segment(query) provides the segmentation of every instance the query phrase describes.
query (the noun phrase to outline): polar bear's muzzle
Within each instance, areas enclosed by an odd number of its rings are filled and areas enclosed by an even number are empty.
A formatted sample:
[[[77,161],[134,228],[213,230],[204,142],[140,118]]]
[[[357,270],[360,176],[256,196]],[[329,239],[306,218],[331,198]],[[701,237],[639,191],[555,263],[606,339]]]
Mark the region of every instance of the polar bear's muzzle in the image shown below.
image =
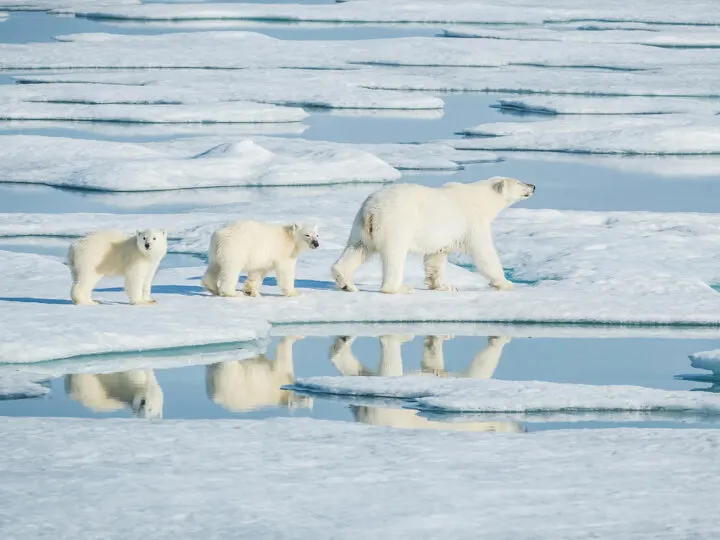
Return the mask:
[[[313,239],[310,243],[311,248],[313,249],[317,249],[319,246],[319,242],[317,239]]]
[[[526,189],[525,190],[524,198],[528,198],[535,192],[536,186],[533,184],[526,183],[524,185]]]

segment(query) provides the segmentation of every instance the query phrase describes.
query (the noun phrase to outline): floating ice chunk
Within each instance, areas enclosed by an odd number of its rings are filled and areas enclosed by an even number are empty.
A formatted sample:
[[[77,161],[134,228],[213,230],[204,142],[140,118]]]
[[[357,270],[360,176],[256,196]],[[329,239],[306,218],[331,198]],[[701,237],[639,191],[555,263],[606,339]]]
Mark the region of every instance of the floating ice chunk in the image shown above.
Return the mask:
[[[138,70],[101,72],[79,72],[52,74],[28,74],[14,77],[18,82],[37,83],[61,83],[65,84],[24,85],[9,88],[4,91],[23,100],[92,104],[157,104],[169,103],[200,104],[233,101],[250,101],[280,105],[357,110],[367,109],[404,111],[409,110],[432,111],[436,114],[444,106],[441,98],[424,94],[373,89],[374,83],[381,79],[392,85],[398,78],[391,73],[379,73],[373,68],[352,70],[312,70],[248,69],[237,71],[179,70],[143,71]],[[416,78],[410,74],[401,76],[398,82],[411,82]]]
[[[447,37],[552,42],[593,43],[634,44],[670,48],[720,48],[720,31],[714,27],[664,27],[641,25],[620,29],[592,26],[578,26],[580,23],[574,23],[574,28],[558,25],[539,27],[508,28],[500,29],[476,26],[458,26],[443,30],[443,35]]]
[[[41,384],[37,377],[30,376],[17,370],[9,370],[8,372],[0,375],[0,400],[15,399],[22,399],[39,397],[49,392],[49,388]]]
[[[236,143],[213,144],[210,139],[181,140],[176,142],[139,144],[32,136],[0,136],[0,181],[19,183],[34,183],[106,191],[146,191],[205,187],[326,184],[350,182],[380,182],[399,178],[399,172],[374,155],[346,145],[300,140],[247,140]]]
[[[479,152],[477,156],[470,151],[459,151],[446,144],[359,144],[358,147],[371,152],[400,170],[456,170],[462,168],[462,164],[477,163],[489,163],[501,161],[500,157],[490,152]]]
[[[0,21],[3,21],[8,18],[9,14],[10,13],[6,12],[0,11]]]
[[[702,113],[708,115],[714,115],[720,109],[720,105],[692,99],[649,97],[614,97],[548,96],[537,97],[533,96],[514,99],[499,99],[497,105],[491,105],[504,111],[543,115],[609,115]]]
[[[709,351],[701,352],[690,355],[691,364],[694,368],[707,370],[712,372],[713,376],[720,379],[720,350]]]
[[[69,104],[7,101],[3,102],[0,94],[0,120],[88,121],[98,122],[158,124],[189,123],[270,123],[299,122],[309,115],[299,108],[281,107],[276,105],[244,102],[187,105],[175,104],[137,105],[128,104],[106,105]]]
[[[705,117],[688,115],[657,115],[638,117],[566,117],[554,120],[538,122],[484,124],[468,129],[465,133],[474,137],[451,142],[458,149],[472,149],[496,151],[540,151],[601,154],[691,155],[720,154],[720,121]]]
[[[659,69],[690,64],[715,65],[718,57],[710,50],[681,51],[630,44],[602,44],[577,42],[571,47],[561,42],[548,42],[539,47],[534,42],[499,40],[459,40],[450,38],[418,37],[356,41],[352,48],[337,47],[334,41],[297,41],[279,40],[254,32],[222,32],[200,32],[151,35],[132,35],[88,33],[59,36],[58,42],[17,45],[9,44],[0,45],[0,68],[17,70],[30,69],[110,68],[115,69],[181,68],[202,69],[281,68],[349,69],[357,65],[495,67],[515,65],[572,68],[590,68],[627,71]],[[145,54],[148,49],[154,50],[152,55]]]
[[[504,23],[535,24],[547,22],[579,21],[588,23],[598,21],[693,24],[706,25],[720,23],[720,9],[701,3],[685,5],[669,2],[654,2],[647,0],[629,5],[616,1],[599,4],[586,0],[579,2],[530,2],[514,1],[496,5],[481,4],[471,1],[455,2],[450,6],[436,0],[405,0],[388,4],[380,0],[354,0],[329,5],[233,3],[219,4],[145,4],[137,6],[111,6],[96,8],[81,5],[71,10],[74,14],[100,19],[165,21],[198,20],[223,20],[230,19],[296,22],[413,23],[461,23],[484,24]]]

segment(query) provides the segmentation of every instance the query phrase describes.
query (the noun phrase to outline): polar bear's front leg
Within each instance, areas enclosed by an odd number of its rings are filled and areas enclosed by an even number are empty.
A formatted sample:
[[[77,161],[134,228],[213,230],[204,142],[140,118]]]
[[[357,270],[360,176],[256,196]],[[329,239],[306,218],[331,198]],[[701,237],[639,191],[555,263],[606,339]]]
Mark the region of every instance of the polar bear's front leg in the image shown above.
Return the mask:
[[[425,278],[425,282],[431,290],[444,291],[457,291],[457,287],[443,283],[444,279],[444,271],[447,258],[447,253],[443,252],[427,254],[424,258]]]
[[[384,248],[381,253],[383,275],[382,280],[381,292],[388,294],[398,294],[396,293],[407,294],[413,292],[413,288],[403,283],[405,262],[407,255],[407,248],[392,245]]]
[[[139,305],[148,303],[144,298],[144,287],[148,272],[148,265],[144,264],[138,264],[128,269],[125,276],[125,291],[129,298],[131,305]]]
[[[236,289],[240,273],[240,268],[229,267],[227,266],[221,266],[218,276],[218,292],[219,296],[228,297],[235,297],[239,295]]]
[[[276,270],[277,284],[286,296],[291,297],[300,296],[300,293],[295,288],[295,274],[296,260],[285,261],[277,265]]]
[[[151,289],[153,281],[159,265],[159,262],[153,264],[149,266],[147,274],[144,281],[143,288],[143,300],[147,303],[153,304],[157,302],[151,298]]]
[[[267,273],[263,270],[259,271],[255,271],[249,272],[244,286],[244,292],[247,296],[256,297],[260,296],[259,290]]]
[[[473,234],[471,246],[471,253],[478,272],[489,280],[491,286],[499,290],[508,290],[512,288],[512,283],[506,279],[502,265],[493,243],[490,227],[485,226]]]

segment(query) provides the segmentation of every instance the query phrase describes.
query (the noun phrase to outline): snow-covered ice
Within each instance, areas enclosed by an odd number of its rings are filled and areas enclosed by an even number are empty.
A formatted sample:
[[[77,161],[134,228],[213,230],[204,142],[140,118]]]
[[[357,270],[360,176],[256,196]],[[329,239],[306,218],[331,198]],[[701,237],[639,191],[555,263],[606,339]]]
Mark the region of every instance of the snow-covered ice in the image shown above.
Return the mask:
[[[433,412],[464,413],[520,413],[531,416],[547,413],[587,413],[633,411],[653,413],[688,413],[695,416],[720,414],[720,396],[706,393],[663,390],[631,386],[600,386],[533,381],[509,381],[479,378],[442,378],[426,376],[385,377],[379,376],[354,376],[350,377],[322,377],[300,378],[290,388],[300,391],[351,396],[395,398],[409,400],[410,407]]]
[[[173,68],[206,69],[293,68],[349,69],[358,65],[395,66],[496,67],[513,65],[570,68],[593,68],[602,70],[643,71],[687,65],[717,66],[717,56],[712,49],[678,50],[630,44],[592,43],[578,42],[569,47],[563,42],[545,42],[541,48],[535,42],[502,40],[464,40],[436,37],[415,37],[356,41],[352,48],[338,47],[335,41],[299,41],[281,40],[253,32],[218,31],[141,35],[88,33],[59,36],[54,43],[0,44],[0,68],[16,70],[39,69],[102,68],[123,69]],[[148,49],[154,50],[152,55],[145,54]]]
[[[18,372],[9,372],[4,374],[0,375],[0,400],[13,399],[23,399],[39,397],[49,392],[49,388],[41,384],[42,378],[28,376],[24,373]]]
[[[643,429],[560,431],[532,434],[432,433],[299,419],[262,421],[170,421],[151,423],[123,420],[2,419],[0,467],[4,480],[0,488],[0,515],[7,538],[36,537],[39,523],[46,534],[57,537],[122,539],[144,534],[160,540],[181,536],[232,537],[240,531],[247,537],[358,539],[386,535],[401,539],[427,539],[445,535],[460,540],[476,538],[479,528],[485,537],[523,539],[552,538],[560,540],[595,537],[668,539],[712,536],[720,524],[713,507],[720,480],[708,471],[715,470],[720,434],[717,430],[657,430]]]
[[[628,212],[581,212],[510,209],[496,221],[494,234],[501,259],[517,284],[512,292],[492,291],[478,274],[450,264],[447,281],[461,288],[459,293],[444,293],[424,290],[421,259],[411,256],[407,266],[407,282],[419,289],[416,294],[400,297],[379,294],[380,270],[378,261],[370,262],[357,273],[361,293],[351,294],[335,290],[329,269],[344,245],[355,211],[372,187],[326,191],[323,196],[297,191],[294,197],[255,197],[223,207],[222,212],[155,215],[74,214],[72,220],[52,214],[0,214],[0,236],[77,236],[93,230],[110,228],[132,231],[141,226],[168,228],[171,253],[205,254],[212,231],[240,216],[278,222],[315,219],[321,224],[321,248],[299,258],[297,276],[301,298],[281,298],[273,280],[263,287],[264,298],[209,298],[199,284],[202,266],[160,270],[155,295],[160,304],[147,308],[128,307],[120,285],[102,285],[95,297],[107,305],[84,308],[68,304],[69,272],[54,257],[2,252],[3,276],[0,316],[4,322],[0,345],[0,362],[28,362],[100,352],[161,348],[246,340],[267,336],[268,323],[409,322],[485,322],[579,324],[719,325],[720,321],[720,295],[706,284],[720,282],[717,246],[720,223],[714,215],[699,214]],[[75,336],[91,323],[94,332],[80,341]],[[150,324],[159,328],[151,336],[140,330]],[[35,339],[38,327],[45,328],[42,341]],[[124,319],[128,309],[134,317]]]
[[[354,0],[329,5],[237,3],[213,4],[204,3],[172,4],[144,4],[135,6],[111,5],[97,8],[80,5],[66,10],[75,14],[101,19],[165,21],[198,20],[224,20],[231,19],[284,22],[301,22],[406,23],[538,24],[548,22],[567,22],[576,21],[664,23],[709,25],[720,23],[720,10],[713,4],[698,2],[681,5],[673,2],[645,0],[629,5],[618,0],[607,1],[600,4],[586,0],[571,2],[563,0],[529,2],[520,0],[492,4],[469,1],[455,2],[450,6],[436,0],[404,0],[389,4],[380,0]]]
[[[249,101],[290,106],[300,106],[347,110],[422,111],[438,111],[444,106],[441,98],[417,92],[412,93],[374,89],[379,78],[390,85],[401,85],[416,80],[412,74],[403,74],[399,78],[390,73],[379,73],[373,68],[346,70],[301,70],[261,69],[225,70],[102,70],[62,72],[53,74],[29,73],[13,76],[19,82],[49,84],[12,87],[4,91],[23,100],[92,104],[145,104],[162,103],[203,104],[233,101]],[[415,84],[421,85],[427,79],[423,78]]]
[[[484,124],[467,129],[464,133],[473,137],[452,141],[454,147],[465,150],[472,149],[495,151],[541,151],[595,154],[610,154],[687,155],[720,154],[720,117],[715,116],[677,115],[646,115],[639,117],[617,116],[565,116],[557,119],[535,122],[500,123]]]
[[[236,142],[222,142],[218,139],[184,139],[163,143],[136,143],[30,136],[0,136],[0,181],[16,183],[31,183],[107,191],[144,191],[234,186],[297,185],[326,184],[353,182],[381,182],[399,179],[400,172],[373,154],[357,149],[350,145],[293,139],[250,138]],[[451,147],[445,147],[449,155],[456,155]]]

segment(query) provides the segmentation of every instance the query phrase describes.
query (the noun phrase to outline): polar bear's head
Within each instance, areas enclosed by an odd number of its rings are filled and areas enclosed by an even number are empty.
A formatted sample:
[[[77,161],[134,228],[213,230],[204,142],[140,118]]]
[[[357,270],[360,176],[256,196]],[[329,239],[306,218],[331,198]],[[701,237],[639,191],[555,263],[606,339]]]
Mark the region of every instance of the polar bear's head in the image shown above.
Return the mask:
[[[165,230],[157,229],[146,229],[142,230],[138,230],[136,234],[136,240],[137,246],[140,252],[147,255],[152,255],[161,252],[164,254],[167,248],[167,234]]]
[[[520,200],[528,198],[535,192],[535,185],[524,183],[514,178],[506,177],[492,177],[487,181],[491,184],[493,191],[503,197],[508,206]]]
[[[291,226],[291,229],[295,244],[300,249],[317,249],[319,246],[319,238],[317,225],[309,223],[296,223]]]

